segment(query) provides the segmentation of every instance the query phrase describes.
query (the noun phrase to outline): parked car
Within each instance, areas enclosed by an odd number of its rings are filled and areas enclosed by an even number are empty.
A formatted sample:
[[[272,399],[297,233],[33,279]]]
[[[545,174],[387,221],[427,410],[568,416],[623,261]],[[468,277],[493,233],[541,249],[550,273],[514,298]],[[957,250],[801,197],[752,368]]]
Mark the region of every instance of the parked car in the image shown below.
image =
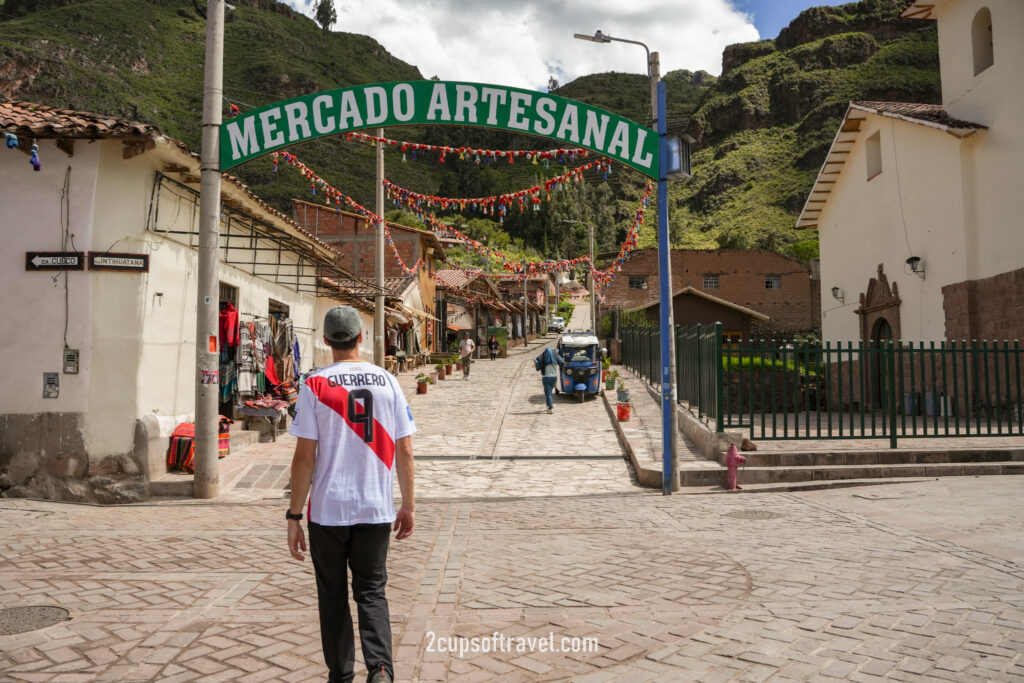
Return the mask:
[[[550,319],[548,327],[548,331],[551,332],[551,331],[560,333],[564,331],[565,327],[565,321],[563,317],[559,316],[555,316]]]

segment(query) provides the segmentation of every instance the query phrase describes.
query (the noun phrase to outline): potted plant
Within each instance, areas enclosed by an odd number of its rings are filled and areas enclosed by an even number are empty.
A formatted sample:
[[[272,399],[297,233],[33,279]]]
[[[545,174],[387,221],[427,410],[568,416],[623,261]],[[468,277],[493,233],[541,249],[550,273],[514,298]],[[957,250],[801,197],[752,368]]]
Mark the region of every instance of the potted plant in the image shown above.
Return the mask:
[[[438,380],[443,380],[446,374],[445,365],[442,361],[434,365],[437,372],[437,376]]]
[[[417,394],[426,394],[429,384],[433,383],[432,378],[424,373],[420,373],[415,377],[417,385]]]
[[[616,385],[617,399],[620,402],[629,402],[629,390],[625,386],[621,379],[618,380]]]
[[[617,381],[619,374],[617,370],[612,370],[607,373],[605,380],[605,389],[610,390],[615,389]]]
[[[619,422],[629,421],[631,414],[631,404],[628,396],[624,399],[620,398],[616,407],[617,418]]]
[[[606,382],[609,375],[609,370],[611,362],[609,356],[605,356],[602,360],[602,365],[601,363],[602,371],[602,381]]]
[[[454,365],[455,370],[461,370],[462,366],[461,357],[457,354],[453,354],[450,360],[450,364]]]

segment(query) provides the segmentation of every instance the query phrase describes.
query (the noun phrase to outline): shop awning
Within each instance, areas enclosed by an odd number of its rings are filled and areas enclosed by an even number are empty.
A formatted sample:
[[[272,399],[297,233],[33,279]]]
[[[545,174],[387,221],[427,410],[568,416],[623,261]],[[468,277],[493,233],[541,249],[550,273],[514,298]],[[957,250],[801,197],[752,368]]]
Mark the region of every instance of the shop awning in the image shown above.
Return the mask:
[[[447,325],[448,329],[456,332],[465,331],[471,330],[472,328],[468,326],[456,325]]]
[[[405,304],[398,304],[399,308],[407,313],[417,317],[439,321],[439,319],[432,315]]]
[[[399,324],[407,324],[411,321],[406,315],[399,311],[389,307],[385,307],[385,318]]]

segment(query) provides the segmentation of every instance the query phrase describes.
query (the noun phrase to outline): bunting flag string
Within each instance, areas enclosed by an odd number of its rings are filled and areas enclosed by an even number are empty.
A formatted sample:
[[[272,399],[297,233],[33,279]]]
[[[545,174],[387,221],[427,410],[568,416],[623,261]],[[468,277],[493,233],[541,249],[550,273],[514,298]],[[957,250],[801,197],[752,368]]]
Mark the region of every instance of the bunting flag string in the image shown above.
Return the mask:
[[[604,286],[614,280],[616,272],[637,246],[638,235],[653,186],[648,183],[637,207],[632,224],[615,260],[606,271],[598,270],[588,255],[577,258],[557,261],[518,261],[473,239],[453,226],[442,222],[432,214],[421,212],[425,221],[443,236],[462,240],[467,248],[500,263],[507,272],[503,274],[486,273],[480,269],[458,268],[472,275],[509,280],[522,280],[533,276],[572,269],[584,264],[588,266],[598,286]],[[350,207],[374,223],[380,222],[384,227],[385,239],[402,271],[407,275],[413,275],[426,264],[421,257],[410,267],[404,262],[392,237],[386,221],[334,187],[297,158],[294,154],[287,152],[274,152],[271,157],[275,170],[281,160],[297,169],[310,182],[312,195],[316,196],[318,187],[328,207],[332,204],[340,212],[342,205]]]
[[[582,148],[563,148],[547,150],[496,150],[464,146],[454,147],[443,145],[433,145],[393,139],[360,132],[350,132],[337,136],[347,141],[369,142],[372,146],[383,144],[397,149],[402,152],[402,160],[406,161],[409,155],[414,161],[420,156],[425,157],[427,153],[438,153],[438,163],[444,163],[448,155],[457,155],[460,160],[473,160],[476,164],[487,163],[497,163],[499,159],[507,159],[509,164],[513,164],[517,158],[527,160],[533,165],[542,165],[548,169],[552,161],[561,164],[573,163],[579,158],[588,158],[589,151]]]
[[[403,260],[392,237],[386,221],[361,205],[349,196],[344,194],[335,188],[308,167],[293,154],[286,152],[274,152],[271,157],[276,171],[280,159],[297,168],[311,183],[312,193],[315,197],[319,186],[328,206],[333,200],[336,209],[340,212],[342,204],[351,207],[374,223],[379,223],[383,225],[385,239],[403,273],[407,275],[415,275],[420,267],[427,264],[421,257],[410,267]]]
[[[520,213],[524,212],[528,202],[534,210],[539,210],[544,191],[547,201],[551,200],[551,190],[562,190],[562,184],[570,182],[578,183],[584,180],[584,172],[594,168],[606,179],[611,170],[611,162],[607,159],[595,160],[549,179],[538,185],[514,192],[484,197],[470,198],[455,198],[417,193],[398,185],[387,179],[382,180],[388,197],[399,206],[404,205],[418,215],[424,212],[425,208],[439,208],[443,210],[479,210],[486,216],[494,216],[497,211],[500,223],[504,223],[504,217],[516,205]]]

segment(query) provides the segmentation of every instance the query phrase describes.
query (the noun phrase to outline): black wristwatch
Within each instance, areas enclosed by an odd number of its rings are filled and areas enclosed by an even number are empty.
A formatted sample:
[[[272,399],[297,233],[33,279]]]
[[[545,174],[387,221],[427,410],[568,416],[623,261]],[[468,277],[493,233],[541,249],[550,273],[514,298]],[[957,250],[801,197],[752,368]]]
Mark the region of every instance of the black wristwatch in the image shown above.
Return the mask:
[[[300,521],[304,518],[302,513],[293,513],[289,510],[286,510],[286,520],[293,520]]]

